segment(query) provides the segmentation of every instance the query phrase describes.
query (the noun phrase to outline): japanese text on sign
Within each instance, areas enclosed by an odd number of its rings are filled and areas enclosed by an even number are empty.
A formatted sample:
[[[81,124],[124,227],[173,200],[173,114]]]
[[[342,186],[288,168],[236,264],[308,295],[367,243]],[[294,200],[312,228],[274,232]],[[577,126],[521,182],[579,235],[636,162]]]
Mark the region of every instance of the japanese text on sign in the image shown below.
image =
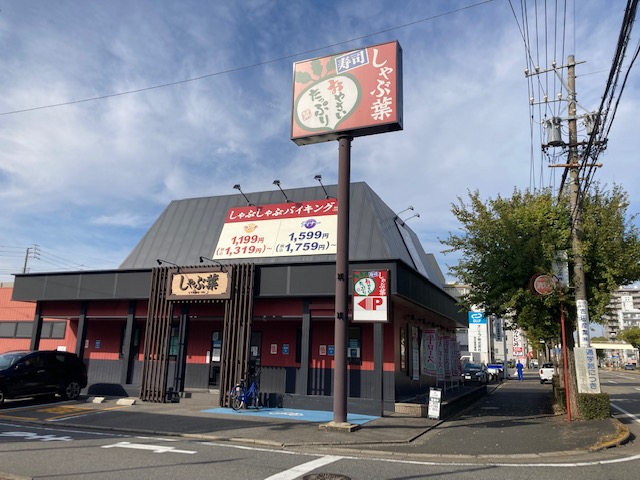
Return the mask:
[[[354,137],[398,130],[402,130],[401,73],[401,50],[397,42],[391,42],[344,53],[338,55],[297,62],[294,66],[294,94],[292,124],[292,139],[300,145],[336,139],[336,132],[347,132]]]
[[[327,254],[335,254],[337,242],[337,199],[324,199],[322,200],[261,206],[234,207],[230,209],[213,255],[213,259],[248,258]]]

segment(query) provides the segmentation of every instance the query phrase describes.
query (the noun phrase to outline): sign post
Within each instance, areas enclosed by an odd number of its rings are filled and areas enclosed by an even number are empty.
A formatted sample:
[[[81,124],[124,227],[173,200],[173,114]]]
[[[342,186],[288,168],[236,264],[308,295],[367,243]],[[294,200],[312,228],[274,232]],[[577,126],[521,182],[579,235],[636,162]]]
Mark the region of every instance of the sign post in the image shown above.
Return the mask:
[[[298,146],[335,140],[339,142],[337,239],[336,266],[334,386],[333,393],[333,424],[347,424],[347,337],[349,285],[348,281],[351,141],[355,137],[402,130],[401,59],[401,49],[397,41],[345,52],[336,55],[297,62],[294,67],[291,138]]]

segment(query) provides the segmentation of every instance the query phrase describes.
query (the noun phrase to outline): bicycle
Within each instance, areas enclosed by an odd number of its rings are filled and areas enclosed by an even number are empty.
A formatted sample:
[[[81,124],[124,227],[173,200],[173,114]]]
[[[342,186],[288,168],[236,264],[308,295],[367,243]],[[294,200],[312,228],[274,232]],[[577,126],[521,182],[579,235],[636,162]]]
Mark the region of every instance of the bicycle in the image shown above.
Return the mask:
[[[230,401],[230,405],[236,412],[242,408],[253,407],[256,409],[260,409],[262,405],[259,394],[259,388],[255,380],[258,374],[251,376],[247,374],[247,380],[242,380],[233,388],[229,394]],[[250,377],[252,380],[251,384],[247,389],[246,385]]]

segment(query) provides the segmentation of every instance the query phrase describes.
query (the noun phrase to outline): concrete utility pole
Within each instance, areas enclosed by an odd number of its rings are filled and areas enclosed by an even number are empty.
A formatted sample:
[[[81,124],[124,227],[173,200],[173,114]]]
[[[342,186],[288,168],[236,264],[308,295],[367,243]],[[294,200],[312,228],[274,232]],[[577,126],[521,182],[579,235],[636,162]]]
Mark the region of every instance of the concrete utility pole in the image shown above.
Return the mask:
[[[580,182],[579,173],[580,168],[579,163],[577,129],[575,75],[575,56],[569,55],[567,65],[568,108],[569,151],[568,162],[570,170],[570,192],[571,226],[573,259],[574,263],[573,278],[577,315],[578,342],[580,347],[590,347],[590,330],[583,260],[581,251],[582,247],[581,207],[579,199]]]

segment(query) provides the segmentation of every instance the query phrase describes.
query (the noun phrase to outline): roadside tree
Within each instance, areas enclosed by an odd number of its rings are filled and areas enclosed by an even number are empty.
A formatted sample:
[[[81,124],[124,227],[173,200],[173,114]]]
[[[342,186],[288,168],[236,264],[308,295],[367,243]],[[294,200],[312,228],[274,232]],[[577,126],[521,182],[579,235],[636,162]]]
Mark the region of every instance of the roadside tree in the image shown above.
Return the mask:
[[[618,333],[617,338],[623,340],[632,345],[638,350],[640,347],[640,328],[636,327],[631,327],[623,330]]]
[[[461,233],[452,233],[440,242],[449,247],[444,253],[456,252],[461,254],[461,261],[449,269],[462,282],[471,286],[469,293],[460,299],[461,307],[468,310],[474,305],[483,308],[486,315],[509,316],[518,328],[524,330],[530,340],[558,341],[560,334],[560,304],[564,305],[565,324],[567,331],[567,346],[571,351],[576,321],[576,312],[572,289],[566,285],[545,296],[535,294],[530,284],[534,275],[554,273],[554,262],[560,252],[565,252],[572,272],[571,230],[571,213],[568,198],[564,196],[557,198],[550,189],[533,192],[515,188],[511,198],[498,197],[483,201],[478,191],[468,193],[468,202],[458,196],[458,203],[452,205],[452,212],[461,224]],[[608,191],[596,183],[582,202],[582,250],[590,320],[602,324],[602,316],[612,295],[620,285],[630,284],[640,278],[640,241],[637,228],[633,224],[634,217],[626,214],[628,202],[626,193],[618,186]]]

